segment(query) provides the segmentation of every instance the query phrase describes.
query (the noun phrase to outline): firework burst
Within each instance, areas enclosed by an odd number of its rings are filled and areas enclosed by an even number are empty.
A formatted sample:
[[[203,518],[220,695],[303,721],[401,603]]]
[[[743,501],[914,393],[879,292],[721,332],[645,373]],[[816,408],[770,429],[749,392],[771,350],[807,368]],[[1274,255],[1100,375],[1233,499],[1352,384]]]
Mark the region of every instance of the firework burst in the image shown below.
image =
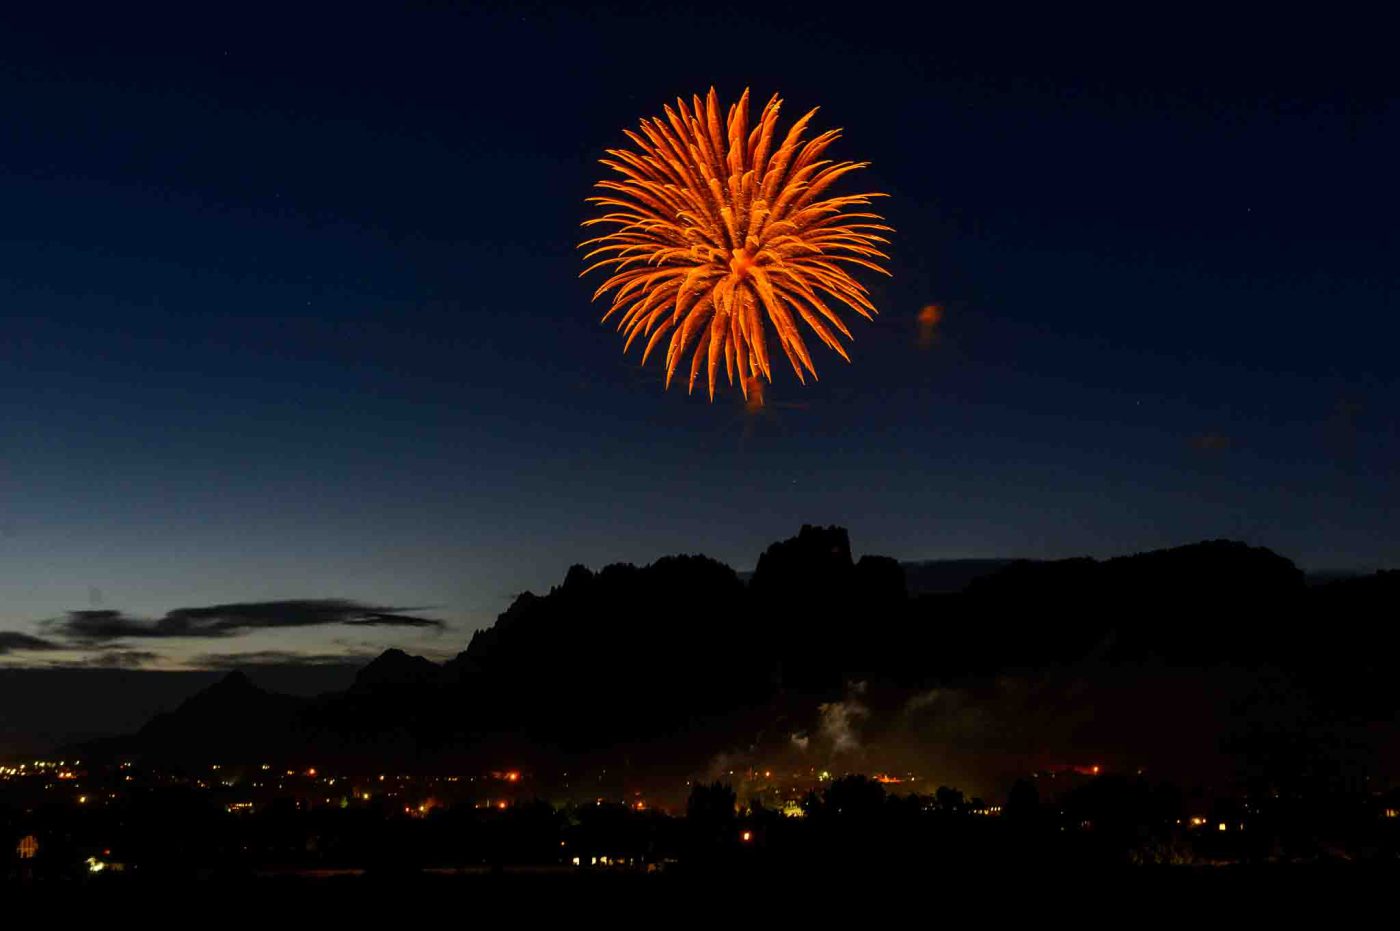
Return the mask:
[[[644,336],[643,364],[664,340],[666,387],[689,352],[689,391],[705,370],[712,401],[721,361],[729,384],[737,382],[747,399],[760,377],[772,382],[768,326],[800,381],[817,374],[797,321],[848,362],[849,358],[838,337],[852,335],[832,305],[838,304],[870,320],[876,312],[866,289],[851,276],[848,266],[860,266],[885,275],[882,233],[891,231],[878,214],[862,211],[877,193],[822,197],[835,181],[869,163],[825,160],[819,157],[841,133],[836,129],[802,140],[815,109],[798,120],[779,141],[776,130],[781,101],[775,94],[750,129],[748,90],[722,119],[719,98],[712,87],[706,98],[664,107],[664,117],[641,121],[639,132],[625,132],[635,149],[609,149],[602,163],[623,177],[596,183],[605,193],[587,199],[605,212],[582,225],[612,227],[606,234],[585,241],[587,273],[601,267],[612,272],[592,298],[613,292],[604,321],[615,316],[627,348]]]

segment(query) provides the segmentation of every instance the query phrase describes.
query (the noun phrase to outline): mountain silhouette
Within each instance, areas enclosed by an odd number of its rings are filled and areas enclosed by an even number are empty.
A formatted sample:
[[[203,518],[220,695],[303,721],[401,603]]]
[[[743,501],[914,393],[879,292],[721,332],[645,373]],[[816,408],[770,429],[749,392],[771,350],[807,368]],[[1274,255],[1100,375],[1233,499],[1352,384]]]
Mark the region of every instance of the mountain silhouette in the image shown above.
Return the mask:
[[[393,648],[366,665],[347,691],[307,700],[266,692],[236,671],[123,740],[90,745],[93,749],[195,761],[292,755],[361,761],[419,759],[495,760],[504,755],[557,761],[619,752],[636,761],[699,760],[731,743],[745,729],[803,733],[820,726],[816,710],[842,700],[852,682],[909,693],[954,682],[1086,661],[1166,664],[1168,668],[1275,664],[1345,707],[1394,708],[1394,686],[1361,687],[1342,676],[1347,632],[1366,630],[1392,614],[1400,595],[1400,572],[1308,586],[1296,565],[1269,550],[1221,539],[1105,560],[978,561],[960,591],[909,589],[905,568],[892,559],[867,554],[855,560],[844,528],[806,525],[795,537],[769,545],[746,580],[722,563],[700,555],[666,556],[648,565],[573,566],[548,594],[523,593],[455,658],[440,665]],[[1393,651],[1395,634],[1365,634]],[[1377,652],[1369,662],[1387,664],[1392,653]]]
[[[242,671],[231,671],[216,683],[190,697],[173,711],[156,716],[135,735],[136,746],[167,749],[170,754],[203,759],[225,759],[251,761],[272,750],[280,750],[292,743],[297,720],[310,703],[306,700],[259,689]]]
[[[444,672],[442,667],[422,657],[411,655],[397,648],[389,648],[358,671],[350,691],[367,693],[406,689],[411,690],[438,684],[443,680]]]

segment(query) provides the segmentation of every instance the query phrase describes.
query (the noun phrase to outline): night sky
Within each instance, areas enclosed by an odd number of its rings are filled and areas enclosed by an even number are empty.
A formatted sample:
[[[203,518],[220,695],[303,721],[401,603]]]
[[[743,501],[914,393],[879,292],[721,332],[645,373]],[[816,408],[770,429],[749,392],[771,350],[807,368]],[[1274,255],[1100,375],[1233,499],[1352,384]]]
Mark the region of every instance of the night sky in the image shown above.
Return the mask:
[[[810,521],[848,526],[856,550],[904,558],[1106,556],[1224,536],[1270,547],[1311,568],[1400,566],[1397,403],[1400,98],[1382,24],[1337,16],[1327,22],[1194,18],[1171,8],[1118,20],[885,13],[865,2],[834,11],[780,3],[672,11],[479,4],[367,16],[351,5],[315,14],[235,6],[142,16],[125,9],[0,24],[0,636],[2,665],[142,661],[152,667],[222,664],[230,653],[361,655],[391,643],[435,657],[457,652],[522,589],[547,590],[572,563],[647,562],[669,552],[701,552],[749,569],[764,546]],[[840,191],[879,189],[895,235],[888,281],[864,274],[882,316],[853,323],[852,365],[813,345],[821,382],[804,387],[776,367],[767,410],[750,414],[732,391],[708,404],[627,358],[575,250],[604,148],[625,144],[622,129],[714,84],[723,98],[784,96],[784,123],[819,105],[814,129],[844,128],[831,156],[874,163]],[[445,628],[314,621],[295,629],[228,628],[221,637],[110,638],[71,650],[21,649],[21,633],[63,646],[67,611],[114,611],[141,620],[208,605],[336,598],[379,612],[444,620]],[[946,309],[934,342],[921,343],[916,314],[930,302]]]

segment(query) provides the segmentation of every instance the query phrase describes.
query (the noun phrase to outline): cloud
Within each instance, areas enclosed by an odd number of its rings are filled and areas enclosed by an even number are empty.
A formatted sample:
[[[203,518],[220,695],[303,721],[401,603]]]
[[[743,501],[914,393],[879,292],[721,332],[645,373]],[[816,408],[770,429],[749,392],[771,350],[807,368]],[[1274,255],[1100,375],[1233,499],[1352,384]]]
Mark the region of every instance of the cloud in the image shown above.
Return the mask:
[[[221,638],[256,630],[338,625],[401,627],[443,629],[445,622],[397,613],[400,609],[373,606],[346,599],[303,599],[295,600],[241,603],[175,609],[158,619],[143,619],[115,610],[70,611],[66,617],[48,622],[47,626],[66,638],[88,644],[97,644],[129,639],[174,638]]]
[[[227,670],[260,666],[308,666],[361,665],[373,659],[376,654],[368,653],[315,654],[276,650],[265,650],[236,653],[209,653],[198,656],[190,661],[191,665],[204,669]]]
[[[60,645],[44,639],[20,632],[8,631],[0,631],[0,655],[23,651],[46,651],[62,649]]]
[[[131,618],[116,610],[70,611],[65,619],[45,622],[44,626],[55,630],[66,637],[87,642],[100,642],[114,640],[129,636],[139,636],[134,630],[144,629],[147,623],[135,618]]]
[[[105,650],[81,661],[64,664],[73,667],[109,669],[135,669],[160,659],[160,654],[151,651],[133,650]]]
[[[441,621],[391,613],[377,613],[367,615],[361,619],[349,620],[343,623],[356,626],[394,626],[442,629],[445,625]]]

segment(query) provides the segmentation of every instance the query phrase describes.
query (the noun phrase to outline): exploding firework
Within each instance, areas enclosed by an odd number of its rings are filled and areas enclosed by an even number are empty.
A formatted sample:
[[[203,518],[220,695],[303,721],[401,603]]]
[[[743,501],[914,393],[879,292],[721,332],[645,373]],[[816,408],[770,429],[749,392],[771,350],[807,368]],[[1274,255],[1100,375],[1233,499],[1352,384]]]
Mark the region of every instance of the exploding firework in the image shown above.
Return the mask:
[[[705,370],[712,401],[721,359],[729,385],[737,382],[747,399],[760,378],[772,381],[767,329],[769,325],[800,382],[817,373],[798,325],[799,320],[825,344],[849,362],[838,336],[853,337],[832,304],[839,304],[870,320],[876,312],[866,289],[850,275],[850,265],[885,274],[882,233],[891,231],[878,214],[862,211],[878,193],[822,197],[835,181],[869,163],[820,159],[841,131],[833,129],[802,141],[815,109],[800,118],[775,145],[780,100],[775,94],[751,129],[747,89],[721,124],[719,99],[713,87],[705,98],[664,108],[664,117],[641,121],[639,132],[625,132],[635,149],[609,149],[602,163],[623,176],[596,184],[606,193],[588,199],[606,212],[582,225],[614,227],[604,235],[583,242],[590,271],[604,267],[612,272],[592,298],[613,292],[604,322],[616,315],[618,328],[626,337],[624,352],[644,336],[643,363],[665,339],[665,386],[690,352],[688,391]]]

